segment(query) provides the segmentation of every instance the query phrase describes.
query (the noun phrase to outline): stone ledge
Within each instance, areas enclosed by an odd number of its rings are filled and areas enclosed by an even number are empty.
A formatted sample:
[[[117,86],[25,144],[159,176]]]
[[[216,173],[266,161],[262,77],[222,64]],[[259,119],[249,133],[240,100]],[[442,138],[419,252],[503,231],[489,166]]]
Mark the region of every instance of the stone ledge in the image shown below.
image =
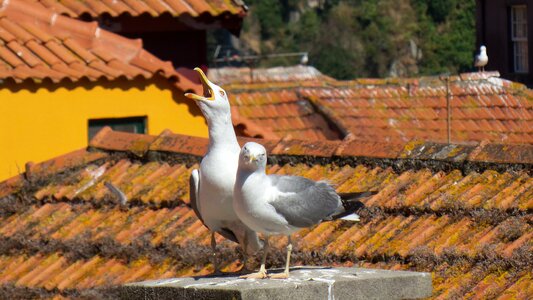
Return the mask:
[[[220,299],[265,300],[278,299],[282,300],[295,299],[333,299],[337,300],[350,299],[417,299],[431,296],[432,292],[431,274],[427,273],[356,268],[334,268],[296,267],[291,270],[291,278],[287,280],[272,279],[256,280],[239,279],[238,276],[232,275],[213,277],[192,277],[156,280],[129,284],[120,288],[120,298],[131,300],[138,299],[194,299],[203,300]]]

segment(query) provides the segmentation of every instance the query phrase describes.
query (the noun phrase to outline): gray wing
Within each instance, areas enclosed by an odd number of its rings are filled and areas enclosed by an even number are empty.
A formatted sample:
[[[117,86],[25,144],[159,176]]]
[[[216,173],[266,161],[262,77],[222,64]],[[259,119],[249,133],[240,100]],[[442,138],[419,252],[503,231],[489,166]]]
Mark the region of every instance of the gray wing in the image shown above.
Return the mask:
[[[478,66],[479,63],[480,65],[480,60],[479,55],[476,55],[474,59],[474,66]]]
[[[191,173],[189,183],[190,193],[190,205],[198,218],[205,224],[201,216],[198,205],[198,200],[197,202],[200,182],[199,179],[199,173],[198,169],[194,169]]]
[[[206,227],[205,223],[200,213],[198,197],[199,193],[200,185],[200,178],[198,169],[194,169],[191,173],[189,181],[190,195],[190,205],[196,215]],[[236,236],[233,231],[228,228],[222,228],[217,232],[226,238],[237,243],[239,242]]]
[[[308,227],[318,223],[335,212],[341,204],[340,198],[335,191],[330,185],[323,181],[315,182],[306,178],[295,176],[285,176],[269,175],[274,187],[283,193],[278,197],[269,202],[276,210],[276,212],[284,217],[290,225],[297,227]]]

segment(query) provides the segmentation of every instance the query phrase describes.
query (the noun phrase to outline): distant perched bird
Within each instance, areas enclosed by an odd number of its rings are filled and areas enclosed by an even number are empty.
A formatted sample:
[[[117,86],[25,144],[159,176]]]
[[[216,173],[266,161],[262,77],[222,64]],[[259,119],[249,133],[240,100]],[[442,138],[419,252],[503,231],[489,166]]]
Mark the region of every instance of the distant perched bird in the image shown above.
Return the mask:
[[[285,269],[283,273],[271,275],[270,278],[288,278],[292,243],[289,235],[300,229],[314,225],[327,220],[332,220],[340,218],[352,221],[359,221],[359,216],[353,212],[364,205],[358,199],[376,194],[373,192],[366,192],[341,195],[337,194],[332,186],[323,181],[316,182],[306,178],[297,176],[289,176],[269,175],[265,173],[267,158],[266,150],[262,145],[252,142],[247,142],[241,150],[234,192],[234,204],[235,212],[244,223],[253,230],[265,234],[265,240],[261,267],[258,273],[249,274],[241,277],[246,278],[267,278],[267,272],[265,266],[269,236],[279,234],[288,235],[287,256]]]
[[[232,123],[229,103],[226,92],[218,86],[210,82],[200,68],[194,68],[199,73],[203,87],[203,96],[190,93],[185,93],[186,98],[194,99],[208,122],[209,143],[208,150],[201,162],[199,170],[193,170],[190,179],[190,195],[191,205],[199,219],[211,230],[211,245],[214,256],[215,273],[219,272],[218,260],[216,256],[216,242],[214,233],[217,232],[228,239],[238,243],[242,246],[245,255],[254,253],[262,247],[262,243],[258,238],[256,233],[248,228],[239,219],[233,209],[233,192],[237,169],[240,149]],[[246,263],[246,256],[243,262]]]
[[[486,47],[482,45],[480,48],[480,52],[477,56],[476,54],[474,65],[478,68],[478,72],[483,72],[485,71],[484,68],[487,64],[488,62],[488,57],[486,51]]]
[[[307,65],[309,59],[308,58],[308,54],[306,53],[301,57],[300,64],[303,65]]]

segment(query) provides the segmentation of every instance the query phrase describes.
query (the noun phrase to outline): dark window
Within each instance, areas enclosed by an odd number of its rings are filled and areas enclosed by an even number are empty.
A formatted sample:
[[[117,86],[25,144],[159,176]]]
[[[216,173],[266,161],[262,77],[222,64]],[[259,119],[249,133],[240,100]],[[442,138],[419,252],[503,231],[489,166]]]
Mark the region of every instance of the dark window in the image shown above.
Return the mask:
[[[528,51],[527,12],[527,6],[523,5],[516,5],[511,7],[511,40],[513,49],[512,50],[513,60],[512,58],[513,68],[514,73],[529,73]]]
[[[130,117],[126,118],[121,118],[99,119],[95,119],[89,120],[88,124],[89,128],[88,132],[89,136],[88,137],[90,141],[103,127],[108,126],[112,128],[113,130],[118,131],[134,133],[139,133],[143,134],[146,133],[146,117]]]
[[[177,31],[173,32],[154,32],[132,33],[124,33],[123,35],[132,38],[141,38],[143,43],[143,48],[160,59],[171,62],[175,68],[182,67],[192,68],[203,65],[207,65],[206,48],[206,35],[205,31]]]

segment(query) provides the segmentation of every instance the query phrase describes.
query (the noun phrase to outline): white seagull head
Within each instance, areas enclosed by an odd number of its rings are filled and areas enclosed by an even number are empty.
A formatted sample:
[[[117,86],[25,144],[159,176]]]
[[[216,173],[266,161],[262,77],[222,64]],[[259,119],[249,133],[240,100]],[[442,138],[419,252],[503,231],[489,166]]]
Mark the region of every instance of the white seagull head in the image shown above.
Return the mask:
[[[200,76],[200,80],[202,84],[203,88],[203,95],[199,95],[192,93],[184,93],[187,98],[195,100],[205,117],[209,120],[215,117],[222,117],[229,118],[231,113],[229,101],[226,92],[220,87],[210,81],[201,69],[197,67],[198,68],[193,69],[198,72]]]
[[[486,48],[483,44],[481,47],[480,45],[480,52],[486,52]]]
[[[267,157],[266,150],[263,146],[257,143],[253,142],[248,142],[242,147],[239,158],[239,167],[252,171],[261,170],[265,170],[267,161]]]

